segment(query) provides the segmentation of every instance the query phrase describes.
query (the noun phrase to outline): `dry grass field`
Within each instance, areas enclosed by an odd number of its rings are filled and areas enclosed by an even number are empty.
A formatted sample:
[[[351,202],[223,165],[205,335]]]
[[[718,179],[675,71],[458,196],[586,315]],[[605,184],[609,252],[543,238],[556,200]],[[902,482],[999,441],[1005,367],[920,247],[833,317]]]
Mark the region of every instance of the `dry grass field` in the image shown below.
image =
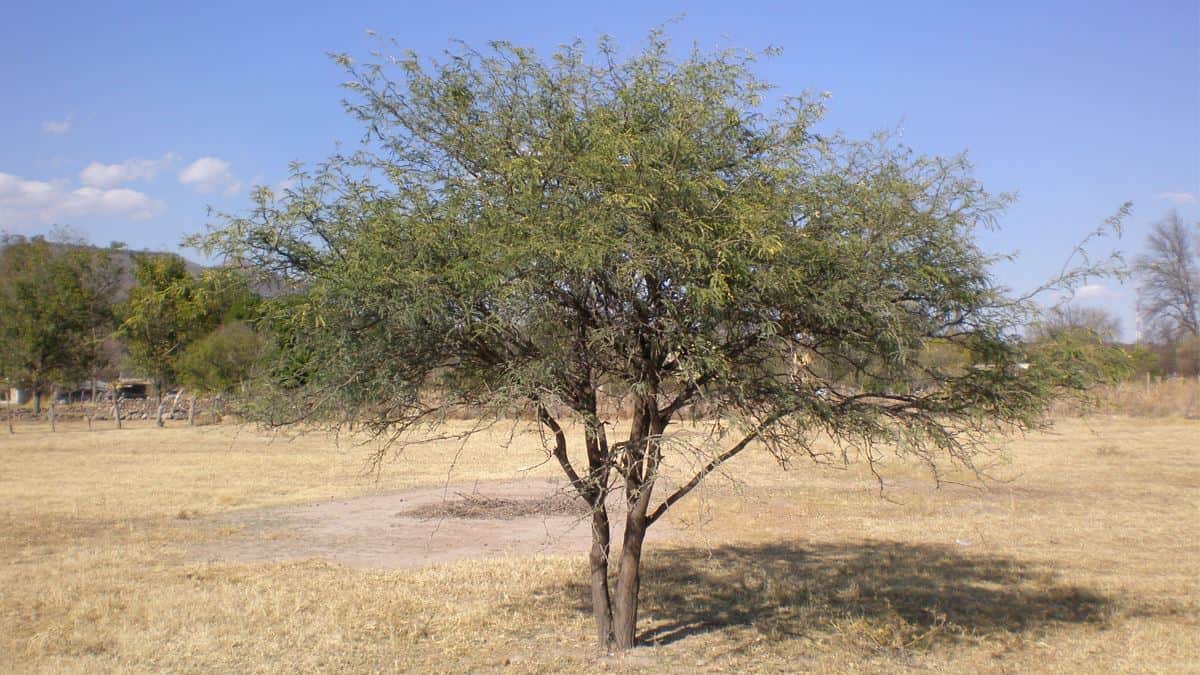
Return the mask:
[[[745,454],[674,512],[669,533],[649,540],[641,626],[646,645],[625,656],[598,658],[592,645],[584,557],[518,555],[404,569],[358,569],[322,561],[213,562],[196,557],[195,550],[245,536],[227,517],[257,509],[443,484],[555,477],[535,433],[498,427],[461,446],[453,442],[411,448],[376,479],[362,474],[367,448],[321,436],[273,438],[236,426],[85,431],[81,424],[53,434],[28,422],[0,438],[0,670],[5,672],[202,671],[558,671],[1067,672],[1199,672],[1200,664],[1200,421],[1106,417],[1060,421],[1052,432],[1005,441],[1004,483],[936,488],[920,468],[897,461],[885,466],[885,494],[862,467],[819,467],[799,462],[786,473],[761,454]]]

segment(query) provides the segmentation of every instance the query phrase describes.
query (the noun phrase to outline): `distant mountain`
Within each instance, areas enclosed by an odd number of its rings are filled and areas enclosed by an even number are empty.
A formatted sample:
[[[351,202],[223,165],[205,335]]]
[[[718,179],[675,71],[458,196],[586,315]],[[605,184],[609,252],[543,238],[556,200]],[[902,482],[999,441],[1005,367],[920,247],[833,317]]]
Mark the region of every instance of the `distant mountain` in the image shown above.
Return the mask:
[[[114,258],[114,262],[120,276],[115,290],[119,299],[124,299],[134,284],[133,271],[136,265],[135,259],[142,256],[172,256],[181,258],[184,262],[187,272],[195,277],[200,276],[207,268],[175,253],[155,251],[134,251],[126,249],[109,250]]]

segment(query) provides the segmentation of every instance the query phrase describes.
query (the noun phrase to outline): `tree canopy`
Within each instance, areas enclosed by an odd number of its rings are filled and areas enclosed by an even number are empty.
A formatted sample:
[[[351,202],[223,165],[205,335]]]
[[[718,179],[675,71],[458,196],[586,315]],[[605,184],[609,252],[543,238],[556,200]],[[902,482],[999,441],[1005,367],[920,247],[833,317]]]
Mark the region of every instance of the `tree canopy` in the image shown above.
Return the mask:
[[[924,157],[881,136],[861,143],[817,131],[825,108],[821,96],[781,96],[753,74],[754,55],[732,50],[675,57],[666,37],[654,33],[643,52],[624,58],[605,40],[593,51],[576,42],[547,57],[500,41],[481,51],[460,45],[439,62],[409,54],[368,66],[338,56],[350,75],[348,109],[367,131],[362,150],[298,172],[282,195],[260,188],[252,211],[224,218],[202,243],[290,287],[264,309],[274,337],[267,371],[283,396],[269,397],[261,418],[273,424],[358,422],[399,443],[421,436],[460,405],[497,417],[522,406],[548,431],[548,451],[592,510],[592,597],[600,643],[628,649],[634,642],[642,544],[646,529],[722,463],[752,447],[786,461],[798,455],[830,459],[815,439],[832,436],[850,459],[857,448],[871,462],[883,446],[919,457],[937,473],[946,461],[971,466],[984,434],[1035,426],[1056,387],[1079,385],[1068,362],[1046,363],[1016,337],[1032,312],[1031,303],[1010,299],[995,282],[974,233],[992,225],[1009,198],[984,191],[964,157]],[[717,431],[699,446],[669,432],[688,408],[711,411]],[[614,590],[610,591],[609,493],[621,493],[625,525]],[[606,400],[620,399],[633,413],[618,440]],[[670,481],[660,469],[682,456],[695,464],[691,475]],[[570,418],[584,429],[583,447],[572,446],[563,425]],[[926,358],[937,349],[962,358]]]
[[[112,313],[117,275],[110,249],[95,249],[71,238],[69,233],[62,232],[55,242],[39,236],[31,239],[7,237],[0,241],[0,341],[0,377],[16,385],[33,388],[38,407],[44,387],[73,383],[89,376],[102,365],[101,345],[111,331]]]
[[[233,320],[247,318],[243,315],[253,303],[244,281],[240,276],[227,270],[209,270],[197,278],[189,272],[183,259],[175,255],[146,254],[137,257],[134,272],[134,284],[120,310],[122,321],[118,330],[128,348],[130,363],[147,374],[152,381],[159,403],[156,419],[157,426],[162,426],[161,401],[164,386],[178,382],[181,362],[190,345],[206,337],[226,318]]]
[[[207,335],[191,343],[182,353],[176,364],[177,377],[180,383],[203,392],[225,395],[250,378],[254,365],[258,361],[262,345],[262,338],[247,321],[236,320],[221,325]]]

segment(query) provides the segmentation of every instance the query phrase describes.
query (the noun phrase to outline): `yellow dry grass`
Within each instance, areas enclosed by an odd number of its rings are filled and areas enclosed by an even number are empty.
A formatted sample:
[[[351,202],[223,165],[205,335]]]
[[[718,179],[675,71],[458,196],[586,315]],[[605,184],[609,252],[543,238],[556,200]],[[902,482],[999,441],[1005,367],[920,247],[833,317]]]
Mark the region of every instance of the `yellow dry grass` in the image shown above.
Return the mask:
[[[498,426],[463,446],[451,441],[412,448],[376,480],[361,474],[367,448],[315,435],[287,441],[232,427],[49,432],[26,424],[0,439],[0,669],[9,672],[182,671],[186,672],[562,670],[891,672],[936,670],[957,672],[1200,671],[1200,422],[1108,418],[1060,422],[1054,431],[1007,442],[1008,463],[998,470],[1009,482],[937,490],[919,468],[896,460],[885,467],[885,496],[865,469],[805,466],[781,473],[769,457],[747,453],[674,512],[675,537],[649,542],[641,628],[649,645],[627,656],[598,658],[592,648],[583,557],[491,559],[394,572],[353,570],[321,562],[223,564],[195,562],[191,547],[227,536],[209,517],[236,510],[455,481],[555,475],[534,433]]]
[[[1060,416],[1076,416],[1081,412],[1117,414],[1139,417],[1183,417],[1191,419],[1200,419],[1200,377],[1181,377],[1136,379],[1096,388],[1092,391],[1093,395],[1086,405],[1068,398],[1058,401],[1055,407]]]

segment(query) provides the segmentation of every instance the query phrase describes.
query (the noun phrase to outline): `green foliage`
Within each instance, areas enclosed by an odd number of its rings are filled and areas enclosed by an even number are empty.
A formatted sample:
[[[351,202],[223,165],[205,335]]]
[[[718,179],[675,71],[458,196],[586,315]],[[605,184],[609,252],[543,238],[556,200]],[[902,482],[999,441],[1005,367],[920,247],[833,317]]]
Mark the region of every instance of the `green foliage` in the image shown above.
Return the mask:
[[[475,403],[562,401],[586,418],[599,385],[607,382],[667,415],[700,397],[753,430],[769,425],[776,450],[800,449],[813,426],[862,438],[902,438],[954,449],[961,434],[940,430],[953,421],[1033,424],[1046,400],[1036,375],[1004,376],[1025,355],[1012,334],[1031,308],[1001,296],[988,274],[990,259],[974,245],[973,230],[990,225],[1008,198],[988,195],[971,176],[965,159],[923,158],[882,138],[861,144],[814,133],[823,103],[810,97],[785,98],[771,111],[762,105],[768,86],[751,75],[751,57],[732,51],[671,60],[665,40],[656,38],[645,52],[621,63],[605,43],[597,65],[577,43],[542,61],[530,51],[497,42],[487,54],[464,48],[443,63],[425,64],[411,54],[397,60],[398,81],[382,66],[353,67],[349,109],[367,126],[374,148],[295,176],[295,187],[279,198],[261,189],[254,213],[230,219],[206,239],[207,245],[295,283],[295,295],[273,302],[267,312],[285,338],[276,346],[277,374],[309,395],[286,399],[297,407],[278,419],[362,417],[387,426],[427,412],[422,398]],[[931,340],[971,362],[994,365],[993,376],[921,361]],[[819,371],[818,362],[829,364],[876,392],[923,391],[894,398],[868,396]]]
[[[1174,346],[1174,365],[1173,372],[1183,375],[1200,376],[1200,335],[1194,335],[1180,338]]]
[[[248,379],[262,349],[262,338],[245,321],[235,321],[224,325],[189,345],[183,352],[177,362],[176,367],[180,383],[204,392],[223,394],[231,392]]]
[[[645,529],[724,461],[758,441],[784,463],[796,455],[832,459],[813,441],[823,432],[874,464],[883,443],[926,460],[935,473],[946,459],[970,466],[987,433],[1036,425],[1056,392],[1086,387],[1099,373],[1078,349],[1028,352],[1016,335],[1035,315],[1031,301],[1009,299],[995,284],[974,233],[991,225],[1009,198],[984,191],[964,158],[924,158],[882,136],[862,143],[815,132],[824,107],[817,96],[779,97],[765,105],[770,86],[753,76],[753,56],[741,52],[693,53],[678,61],[657,32],[644,52],[624,59],[605,41],[592,54],[577,42],[544,59],[526,49],[495,42],[484,52],[462,46],[437,63],[408,54],[382,65],[355,66],[349,57],[338,57],[351,75],[349,108],[368,132],[363,150],[308,171],[297,168],[292,186],[281,195],[260,188],[251,213],[229,217],[197,242],[288,287],[263,309],[273,339],[265,372],[278,395],[261,397],[260,419],[273,424],[359,422],[394,442],[423,436],[457,405],[500,415],[524,406],[549,432],[550,452],[593,511],[593,597],[601,642],[632,646],[641,542]],[[614,610],[607,608],[608,525],[605,496],[623,490],[628,509]],[[717,412],[720,430],[697,448],[667,432],[682,410],[693,405]],[[684,452],[700,469],[650,509],[659,465],[672,452]],[[633,411],[628,439],[609,444],[603,395],[621,396]],[[555,409],[574,416],[585,428],[586,467],[571,460]],[[1087,264],[1057,280],[1069,286],[1105,266]]]
[[[92,248],[67,236],[60,236],[61,241],[51,241],[39,236],[28,240],[18,237],[6,237],[0,244],[0,377],[18,385],[32,387],[38,391],[51,384],[65,384],[86,378],[103,365],[101,345],[111,330],[113,297],[117,275],[110,250]]]
[[[158,389],[178,380],[180,360],[190,345],[205,336],[226,319],[236,320],[254,312],[255,301],[241,276],[223,271],[207,271],[197,279],[189,273],[183,260],[176,255],[139,255],[133,275],[135,283],[121,310],[120,334],[129,351],[131,363],[150,377]]]
[[[1030,367],[1051,375],[1053,380],[1079,391],[1085,391],[1094,384],[1113,384],[1128,379],[1134,372],[1135,362],[1132,356],[1120,346],[1103,340],[1093,331],[1081,327],[1057,332],[1053,336],[1035,343],[1030,351]]]
[[[1130,359],[1131,377],[1141,377],[1146,375],[1159,376],[1163,375],[1163,370],[1158,354],[1151,348],[1142,344],[1134,344],[1123,347]]]
[[[1029,332],[1032,343],[1030,354],[1031,363],[1041,372],[1053,374],[1054,379],[1079,392],[1085,392],[1092,384],[1103,383],[1111,384],[1129,378],[1138,368],[1137,355],[1116,342],[1119,332],[1119,320],[1109,312],[1098,308],[1080,307],[1067,304],[1053,307],[1046,311],[1033,323]]]

